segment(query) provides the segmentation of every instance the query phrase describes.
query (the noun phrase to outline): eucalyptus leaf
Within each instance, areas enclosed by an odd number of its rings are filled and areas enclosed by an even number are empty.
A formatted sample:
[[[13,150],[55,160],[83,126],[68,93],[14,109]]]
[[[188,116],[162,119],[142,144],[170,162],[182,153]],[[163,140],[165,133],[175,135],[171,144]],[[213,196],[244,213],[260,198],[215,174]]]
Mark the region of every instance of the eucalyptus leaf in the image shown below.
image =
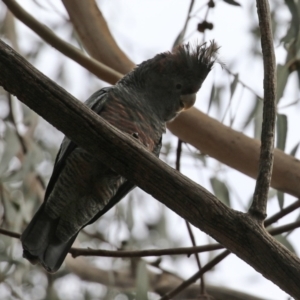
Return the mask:
[[[230,207],[230,197],[228,189],[225,183],[221,181],[215,177],[211,177],[210,180],[215,196],[225,204]]]
[[[261,139],[262,124],[263,118],[263,103],[260,101],[257,102],[257,107],[254,119],[254,137],[257,139]]]
[[[13,227],[14,221],[17,213],[15,205],[10,201],[9,194],[5,193],[3,193],[2,201],[4,206],[5,213],[5,217],[6,221],[10,226],[12,229]]]
[[[228,4],[236,6],[240,6],[242,5],[237,2],[238,1],[232,0],[222,0]]]
[[[283,65],[279,64],[277,66],[277,99],[276,101],[278,104],[283,95],[288,79],[290,73],[287,65]]]
[[[283,114],[277,114],[277,144],[276,146],[277,148],[282,150],[283,151],[285,150],[286,140],[288,127],[287,116]]]
[[[136,299],[143,300],[148,300],[149,280],[148,275],[148,271],[146,266],[146,262],[142,260],[140,260],[138,264],[137,270],[137,274],[136,291],[137,289]]]
[[[281,211],[283,209],[284,205],[284,193],[280,191],[277,191],[277,195],[278,203]]]
[[[291,151],[290,154],[291,156],[295,157],[296,154],[299,147],[300,142],[298,142]]]
[[[262,102],[257,96],[254,103],[254,104],[247,117],[245,118],[246,120],[243,126],[243,129],[245,129],[250,123],[254,118],[259,110],[260,111],[261,111],[262,103]]]
[[[215,94],[215,85],[213,84],[211,89],[209,102],[208,107],[207,114],[208,114],[211,108],[212,104],[214,100]]]
[[[278,235],[274,236],[275,239],[286,247],[287,249],[296,254],[296,252],[293,246],[285,236],[281,234],[282,235]]]
[[[6,128],[4,138],[5,143],[4,147],[4,151],[0,162],[0,176],[6,171],[12,158],[17,154],[20,149],[20,144],[16,131],[12,126],[7,123],[6,124]]]
[[[234,78],[230,86],[230,98],[231,100],[235,92],[237,85],[239,81],[239,75],[237,74],[233,76],[235,77]]]
[[[133,204],[133,195],[131,192],[129,195],[129,198],[127,202],[126,217],[126,223],[129,230],[130,231],[132,230],[134,226],[134,222],[133,211],[134,211]]]
[[[270,188],[268,194],[268,199],[270,199],[276,196],[274,195],[277,195],[277,190],[276,190],[272,188]]]
[[[292,16],[292,17],[289,29],[288,29],[286,34],[281,40],[281,42],[285,42],[286,43],[291,41],[291,40],[296,38],[299,31],[300,18],[299,17],[299,11],[297,7],[296,2],[293,0],[285,0],[285,2]],[[299,5],[299,0],[298,3]]]

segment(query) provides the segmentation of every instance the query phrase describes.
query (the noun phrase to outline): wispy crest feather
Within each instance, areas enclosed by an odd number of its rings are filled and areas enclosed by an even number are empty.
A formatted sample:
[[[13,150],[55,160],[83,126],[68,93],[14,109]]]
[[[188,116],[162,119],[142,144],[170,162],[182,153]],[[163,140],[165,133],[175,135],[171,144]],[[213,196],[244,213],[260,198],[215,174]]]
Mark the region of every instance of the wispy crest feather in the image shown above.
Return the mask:
[[[216,55],[219,48],[215,42],[215,40],[211,41],[209,45],[205,43],[201,45],[195,44],[197,45],[193,46],[189,43],[180,45],[175,48],[172,53],[173,56],[177,56],[179,61],[186,64],[189,68],[193,68],[195,66],[203,65],[210,69],[213,65],[216,59]]]
[[[178,46],[171,52],[166,52],[158,54],[153,58],[145,61],[140,64],[132,71],[123,77],[118,83],[127,86],[130,82],[134,82],[136,86],[142,86],[147,78],[150,72],[157,72],[163,75],[174,74],[184,74],[188,77],[195,77],[204,79],[210,71],[216,60],[217,52],[219,48],[215,42],[211,41],[212,42],[193,46],[189,43]]]

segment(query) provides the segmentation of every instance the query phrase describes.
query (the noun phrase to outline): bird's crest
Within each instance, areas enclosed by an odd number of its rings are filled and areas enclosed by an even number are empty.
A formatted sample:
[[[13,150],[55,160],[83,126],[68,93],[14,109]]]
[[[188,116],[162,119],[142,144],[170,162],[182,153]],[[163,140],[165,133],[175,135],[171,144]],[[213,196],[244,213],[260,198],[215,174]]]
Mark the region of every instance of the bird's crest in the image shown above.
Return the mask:
[[[208,46],[207,43],[200,45],[191,46],[190,43],[185,44],[177,46],[171,54],[174,58],[176,60],[180,63],[184,63],[190,68],[196,65],[204,65],[211,68],[215,61],[217,52],[219,48],[215,42],[212,40]]]
[[[189,43],[177,46],[172,52],[166,52],[158,55],[153,59],[157,61],[157,68],[159,72],[164,73],[165,71],[169,73],[170,71],[176,73],[181,72],[190,73],[194,75],[197,74],[206,76],[211,69],[216,59],[216,55],[219,48],[213,40],[209,45],[205,43],[201,45],[195,44],[197,45],[193,46]]]
[[[211,69],[216,60],[216,55],[219,48],[213,40],[209,43],[205,43],[201,45],[196,44],[195,47],[189,43],[178,46],[171,52],[165,52],[157,55],[153,58],[143,62],[139,65],[131,72],[121,79],[119,83],[126,85],[128,81],[134,81],[136,85],[143,85],[143,83],[147,78],[150,72],[156,72],[162,75],[181,74],[185,77],[190,78],[197,78],[203,81]]]

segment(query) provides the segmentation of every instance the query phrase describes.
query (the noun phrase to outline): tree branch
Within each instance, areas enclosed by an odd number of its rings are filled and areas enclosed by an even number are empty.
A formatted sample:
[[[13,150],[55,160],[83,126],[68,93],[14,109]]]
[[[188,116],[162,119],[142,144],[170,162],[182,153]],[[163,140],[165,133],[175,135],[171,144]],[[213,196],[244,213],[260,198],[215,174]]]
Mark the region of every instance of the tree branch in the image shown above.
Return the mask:
[[[300,200],[297,200],[297,201],[293,203],[285,208],[281,210],[280,211],[269,218],[263,223],[265,223],[265,227],[267,227],[272,224],[274,223],[283,217],[292,212],[298,208],[300,207]]]
[[[191,255],[191,254],[217,250],[224,248],[221,244],[212,244],[208,245],[192,247],[173,248],[167,249],[157,249],[133,251],[134,250],[128,251],[113,251],[98,249],[93,249],[71,248],[70,252],[74,258],[81,256],[91,256],[112,257],[118,257],[122,258],[131,257],[146,257],[151,256],[174,255],[180,255],[182,254],[187,255]]]
[[[202,276],[203,274],[211,269],[225,258],[230,254],[230,251],[226,250],[218,255],[217,256],[204,266],[196,273],[173,290],[164,295],[160,300],[167,300],[171,299],[182,291],[188,287],[193,283],[198,280],[198,278]]]
[[[230,128],[211,118],[199,110],[192,108],[178,116],[173,122],[168,124],[168,127],[173,134],[177,136],[182,140],[194,146],[202,152],[235,169],[255,179],[257,178],[259,160],[260,142]],[[300,161],[278,149],[275,149],[274,156],[274,165],[272,177],[271,186],[283,192],[288,193],[296,197],[300,198]]]
[[[268,193],[271,180],[274,155],[274,136],[276,112],[276,65],[271,24],[271,18],[268,0],[257,0],[257,9],[259,21],[264,68],[264,97],[263,118],[261,138],[261,149],[259,163],[259,170],[252,203],[249,212],[253,216],[262,224],[262,223],[266,216],[266,210],[268,197]]]
[[[87,262],[82,258],[78,258],[75,260],[68,256],[66,260],[66,264],[67,268],[83,280],[102,284],[109,286],[117,287],[121,291],[127,291],[130,289],[135,289],[135,279],[132,280],[132,275],[130,272],[114,271],[112,275],[111,270],[102,270],[91,264],[87,266]],[[149,272],[150,284],[151,290],[160,295],[164,294],[180,284],[183,280],[179,277],[168,272],[163,271],[160,275],[156,272]],[[213,286],[207,285],[207,292],[217,300],[263,300],[263,299],[218,286]],[[178,300],[195,298],[199,293],[199,286],[193,285],[181,293],[179,297],[173,297]]]
[[[159,256],[164,255],[192,254],[196,252],[201,252],[222,249],[224,246],[217,244],[195,247],[188,247],[172,249],[149,250],[133,251],[113,251],[98,249],[97,250],[91,249],[71,248],[69,252],[75,258],[81,255],[88,256],[117,257],[119,258],[134,257]],[[165,296],[161,299],[168,299],[177,295],[187,288],[206,272],[219,263],[231,253],[227,250],[216,257],[199,271],[189,278],[181,283],[175,288],[173,288],[171,292],[165,293]],[[277,228],[270,229],[269,234],[276,235],[294,229],[300,226],[300,220]],[[20,234],[0,228],[0,234],[20,239]],[[71,259],[71,266],[73,266],[73,271],[82,274],[78,270],[78,264],[75,265]],[[124,277],[124,281],[119,282],[119,285],[132,284],[132,280],[128,281]],[[95,272],[99,272],[98,280],[103,271],[95,268],[92,272],[92,277]],[[219,292],[215,288],[209,287],[209,293]],[[84,280],[94,281],[85,277]],[[91,276],[88,272],[85,276]],[[96,281],[102,284],[103,284],[103,281]],[[79,266],[81,262],[79,259]],[[155,280],[156,283],[158,280]]]
[[[136,257],[160,256],[167,255],[191,255],[191,254],[204,252],[222,249],[225,247],[219,244],[210,244],[208,245],[192,247],[187,247],[164,249],[160,249],[138,250],[140,251],[135,250],[131,250],[127,251],[123,250],[119,251],[115,251],[99,249],[93,249],[89,248],[85,249],[81,248],[71,248],[69,252],[73,258],[80,256],[90,256],[113,257],[121,258]],[[20,234],[15,232],[10,231],[2,228],[0,228],[0,234],[1,234],[15,238],[20,238]]]
[[[80,39],[85,48],[90,55],[97,60],[104,63],[111,68],[123,74],[125,74],[135,67],[135,65],[118,46],[111,34],[104,18],[95,1],[96,0],[62,0],[65,7]],[[98,28],[101,28],[101,35],[98,34]]]
[[[25,11],[16,1],[12,0],[3,0],[9,9],[15,16],[17,18],[31,29],[38,35],[43,38],[46,42],[65,55],[78,63],[89,71],[108,83],[115,84],[123,75],[100,62],[92,58],[90,58],[85,55],[79,50],[72,45],[68,43],[61,39],[57,36],[46,26],[38,21]]]
[[[132,279],[132,274],[128,274],[127,272],[121,272],[113,271],[114,280],[110,281],[111,275],[111,271],[105,271],[88,264],[89,263],[81,258],[71,259],[71,256],[67,256],[66,261],[67,268],[84,280],[94,282],[111,286],[113,281],[115,287],[119,288],[120,290],[125,289],[134,288],[135,284],[135,280]],[[173,290],[175,286],[179,286],[184,281],[176,275],[162,271],[164,272],[161,274],[153,273],[149,273],[151,280],[151,286],[152,290],[161,295],[166,293],[166,291]],[[208,285],[207,288],[208,292],[217,300],[227,299],[236,300],[261,300],[263,299],[253,297],[233,290]],[[199,293],[199,287],[194,285],[185,290],[186,297],[193,297]],[[15,238],[20,238],[20,234],[0,228],[0,234],[1,234]],[[122,256],[118,256],[119,251],[93,250],[96,252],[104,251],[102,256],[117,257],[124,257]],[[153,250],[156,251],[161,251],[170,250],[169,254],[176,254],[171,251],[173,250],[188,249],[190,248],[179,248],[175,249]],[[72,250],[77,251],[77,249],[81,251],[86,249],[71,248],[70,254]],[[141,251],[123,251],[128,252],[136,253]],[[144,250],[140,252],[149,251],[154,251],[152,250]],[[105,255],[109,253],[110,251],[112,255]],[[139,255],[132,257],[141,257]],[[217,246],[222,247],[221,245],[214,245]],[[178,252],[177,254],[184,254]],[[209,246],[215,246],[213,245],[206,245]],[[91,248],[86,251],[92,250]]]
[[[204,252],[222,249],[225,247],[219,244],[210,244],[208,245],[176,248],[164,249],[135,250],[129,250],[127,251],[123,250],[119,251],[115,251],[99,249],[93,249],[89,248],[85,249],[81,248],[71,248],[69,252],[73,258],[80,256],[91,256],[114,257],[124,258],[129,257],[142,257],[153,256],[174,255],[178,255],[182,254],[187,255]],[[300,227],[300,221],[296,221],[291,223],[287,224],[268,230],[269,234],[273,235],[278,235],[283,233]],[[15,232],[0,228],[0,234],[20,239],[20,234]]]
[[[176,156],[175,169],[180,172],[180,165],[182,150],[182,142],[179,138],[178,140],[176,154]],[[190,224],[186,219],[185,221],[186,225],[193,247],[196,247],[196,243],[195,238]],[[205,293],[205,284],[204,277],[202,274],[200,281],[200,292],[203,296]],[[201,262],[198,253],[195,253],[195,258],[200,272],[201,268]],[[192,0],[191,2],[189,11],[189,15],[190,13],[194,2]],[[186,21],[186,25],[187,23],[189,21]]]
[[[176,295],[180,293],[185,289],[195,282],[201,277],[201,279],[204,274],[204,273],[208,271],[219,263],[228,256],[231,252],[227,250],[225,250],[208,263],[201,269],[196,273],[188,279],[183,282],[177,287],[171,291],[165,294],[166,295],[160,299],[163,300],[167,300],[172,298]],[[274,228],[269,230],[269,234],[273,235],[278,235],[284,232],[292,230],[296,228],[300,227],[300,220],[280,227]]]
[[[272,281],[292,296],[299,297],[300,293],[300,287],[298,283],[300,276],[300,260],[274,239],[248,215],[230,209],[209,192],[189,179],[159,160],[131,137],[116,129],[37,70],[11,48],[1,41],[0,46],[0,83],[6,90],[15,95],[23,102],[52,124],[62,131],[77,144],[103,161],[107,165],[123,176],[129,179],[185,219],[211,236],[254,268],[264,276]]]

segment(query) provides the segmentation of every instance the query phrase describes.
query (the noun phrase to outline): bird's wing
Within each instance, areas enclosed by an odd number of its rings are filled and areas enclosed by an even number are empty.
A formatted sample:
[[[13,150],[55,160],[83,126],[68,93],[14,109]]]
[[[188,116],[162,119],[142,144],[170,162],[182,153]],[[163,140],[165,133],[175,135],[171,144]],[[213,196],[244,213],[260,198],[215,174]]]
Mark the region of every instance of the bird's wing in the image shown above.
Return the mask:
[[[70,138],[65,137],[62,143],[55,161],[53,172],[47,187],[45,195],[45,201],[46,201],[52,190],[60,173],[63,168],[65,164],[66,159],[77,146],[74,142],[69,139]],[[95,222],[98,218],[104,214],[116,204],[129,192],[136,186],[131,181],[127,181],[122,184],[113,198],[109,202],[88,224]],[[97,91],[86,100],[85,104],[95,112],[100,115],[105,103],[107,99],[106,95],[111,88],[110,87],[106,87]],[[158,154],[160,150],[160,146],[158,152]]]
[[[77,146],[76,144],[67,137],[64,137],[55,161],[52,175],[46,189],[45,196],[45,200],[46,202],[50,194],[53,189],[56,182],[61,171],[64,167],[67,158],[71,153]],[[112,87],[106,87],[99,90],[92,95],[86,100],[85,104],[94,111],[98,114],[100,114],[102,110],[107,99],[106,94]]]

